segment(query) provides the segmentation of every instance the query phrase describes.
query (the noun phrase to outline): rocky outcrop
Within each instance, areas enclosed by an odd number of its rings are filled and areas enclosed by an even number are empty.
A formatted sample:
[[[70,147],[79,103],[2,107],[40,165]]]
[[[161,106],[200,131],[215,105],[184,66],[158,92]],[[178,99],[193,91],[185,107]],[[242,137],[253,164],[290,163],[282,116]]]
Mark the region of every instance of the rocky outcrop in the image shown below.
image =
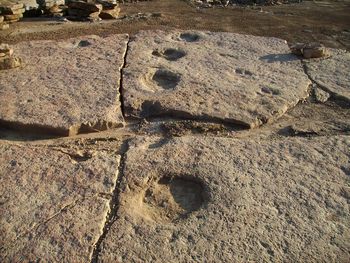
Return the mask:
[[[123,126],[123,120],[119,97],[120,70],[124,63],[124,58],[127,46],[128,35],[116,35],[105,38],[95,36],[83,37],[62,41],[37,41],[22,43],[13,46],[15,53],[25,62],[21,68],[0,72],[1,83],[0,88],[0,119],[3,124],[14,127],[26,127],[26,129],[33,129],[37,132],[43,131],[66,136],[84,132],[98,131]]]
[[[308,87],[310,82],[298,58],[290,53],[287,43],[281,39],[260,37],[228,33],[192,32],[174,31],[167,33],[159,31],[145,31],[138,34],[130,44],[124,78],[124,95],[125,107],[127,116],[142,117],[176,116],[176,117],[219,121],[236,124],[252,128],[275,120],[282,115],[289,109],[308,96]]]
[[[350,99],[350,76],[349,72],[350,64],[350,53],[343,50],[331,50],[329,56],[325,58],[316,59],[305,62],[306,69],[308,74],[311,78],[314,81],[320,86],[330,92],[349,101]]]
[[[117,215],[101,245],[99,262],[204,262],[345,262],[349,257],[350,216],[349,211],[349,153],[350,141],[348,136],[332,136],[334,137],[294,138],[271,140],[230,139],[202,137],[186,137],[169,139],[159,138],[140,138],[133,140],[127,153]]]
[[[118,175],[119,156],[101,151],[70,150],[51,147],[37,147],[25,144],[16,145],[0,143],[0,203],[0,229],[1,233],[0,248],[0,258],[2,262],[38,261],[42,260],[53,262],[89,262],[92,256],[93,248],[102,232],[107,215],[110,210],[110,201]]]

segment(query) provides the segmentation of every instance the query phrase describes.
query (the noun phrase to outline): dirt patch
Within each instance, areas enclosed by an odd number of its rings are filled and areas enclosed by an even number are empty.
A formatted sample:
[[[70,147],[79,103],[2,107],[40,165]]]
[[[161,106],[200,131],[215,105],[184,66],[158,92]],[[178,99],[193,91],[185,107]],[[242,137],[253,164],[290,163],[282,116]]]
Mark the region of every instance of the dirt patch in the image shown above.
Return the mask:
[[[5,41],[11,43],[34,39],[63,39],[83,35],[95,34],[103,36],[118,33],[128,33],[132,34],[144,29],[165,29],[174,28],[232,32],[265,36],[271,36],[283,38],[291,42],[307,42],[318,41],[329,47],[350,49],[350,22],[349,18],[350,6],[349,1],[305,1],[299,4],[292,4],[275,6],[253,7],[197,8],[184,1],[178,0],[155,0],[143,2],[121,4],[121,16],[142,13],[156,13],[161,15],[144,17],[139,15],[131,18],[112,21],[105,21],[101,23],[84,23],[78,22],[64,23],[57,21],[44,21],[37,19],[25,19],[21,22],[11,25],[10,30],[0,31],[0,42]]]

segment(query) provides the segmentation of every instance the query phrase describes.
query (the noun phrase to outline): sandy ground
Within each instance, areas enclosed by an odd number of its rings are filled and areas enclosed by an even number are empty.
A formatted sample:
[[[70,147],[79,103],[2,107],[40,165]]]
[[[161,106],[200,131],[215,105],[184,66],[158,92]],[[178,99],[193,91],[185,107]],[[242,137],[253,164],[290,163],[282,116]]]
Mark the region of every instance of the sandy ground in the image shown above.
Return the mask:
[[[132,34],[144,29],[161,29],[165,30],[173,28],[184,29],[194,29],[231,32],[265,36],[272,36],[282,38],[290,42],[305,41],[318,41],[329,47],[350,49],[350,1],[305,1],[299,4],[259,7],[198,8],[183,0],[155,0],[137,3],[121,4],[121,16],[150,12],[161,13],[161,17],[123,19],[93,23],[71,22],[59,22],[52,19],[34,18],[25,18],[22,22],[11,25],[10,30],[0,31],[0,42],[15,43],[21,41],[37,39],[62,39],[82,35],[95,34],[103,36],[118,33],[127,33]]]

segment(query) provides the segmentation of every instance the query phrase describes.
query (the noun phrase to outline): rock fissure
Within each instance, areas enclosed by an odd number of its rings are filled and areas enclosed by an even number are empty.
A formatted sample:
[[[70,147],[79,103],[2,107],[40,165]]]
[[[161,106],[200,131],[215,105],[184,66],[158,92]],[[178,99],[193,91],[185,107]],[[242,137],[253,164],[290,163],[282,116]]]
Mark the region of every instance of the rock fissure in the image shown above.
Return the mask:
[[[123,55],[123,63],[121,67],[120,66],[120,71],[119,88],[119,96],[121,111],[123,117],[126,122],[125,117],[124,101],[123,92],[123,71],[126,65],[127,56],[129,49],[130,38],[129,36],[127,43],[126,42],[126,47],[125,51]]]
[[[18,235],[16,236],[15,241],[17,240],[21,237],[27,234],[31,233],[36,229],[37,229],[42,225],[46,224],[50,221],[56,217],[61,214],[61,213],[73,208],[75,206],[76,206],[79,201],[83,201],[84,197],[83,199],[77,199],[70,203],[64,206],[58,211],[46,219],[41,222],[34,224],[34,226],[24,231]]]
[[[117,218],[117,214],[119,206],[118,201],[118,200],[120,193],[120,187],[123,177],[123,172],[125,164],[126,154],[128,150],[128,146],[129,140],[126,140],[120,148],[125,150],[124,151],[121,155],[120,162],[120,164],[118,168],[118,173],[119,175],[115,184],[115,187],[111,196],[111,198],[109,204],[109,212],[106,217],[105,220],[103,229],[101,234],[97,240],[97,241],[93,246],[93,251],[91,257],[91,263],[97,263],[99,255],[101,248],[100,249],[101,244],[105,238],[110,228]]]

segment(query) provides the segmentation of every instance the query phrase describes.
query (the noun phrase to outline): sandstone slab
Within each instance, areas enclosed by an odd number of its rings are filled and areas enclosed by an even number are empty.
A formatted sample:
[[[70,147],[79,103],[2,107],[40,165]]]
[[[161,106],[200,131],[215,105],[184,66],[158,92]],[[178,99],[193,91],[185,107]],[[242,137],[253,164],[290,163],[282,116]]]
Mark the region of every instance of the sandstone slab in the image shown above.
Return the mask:
[[[308,73],[312,80],[325,89],[330,92],[346,99],[350,101],[350,76],[349,72],[350,64],[350,53],[340,50],[333,50],[333,51],[330,57],[322,59],[318,59],[311,61],[306,61],[306,68]]]
[[[292,138],[273,140],[240,140],[220,138],[181,137],[176,139],[140,138],[133,140],[127,153],[123,174],[117,217],[101,245],[100,262],[346,262],[349,258],[350,219],[349,204],[350,196],[349,165],[350,155],[349,151],[350,140],[349,136],[332,136],[334,137]]]
[[[278,118],[287,110],[292,107],[300,100],[308,96],[307,90],[310,83],[308,77],[304,74],[300,61],[295,55],[291,54],[287,43],[280,39],[225,33],[197,32],[182,32],[174,31],[167,33],[160,31],[143,31],[136,35],[135,39],[130,43],[123,79],[124,102],[127,115],[133,117],[141,117],[172,116],[199,119],[223,121],[229,123],[236,123],[251,127],[255,127]]]
[[[105,38],[94,36],[81,37],[62,41],[35,41],[20,43],[13,46],[15,54],[22,59],[23,65],[19,68],[0,73],[0,120],[7,125],[20,126],[62,135],[71,135],[81,132],[102,130],[123,125],[123,119],[120,106],[119,93],[120,70],[124,62],[124,56],[128,39],[128,35],[116,35]]]
[[[0,143],[0,230],[1,234],[0,247],[0,258],[2,262],[90,262],[94,246],[102,232],[107,215],[110,210],[109,204],[114,189],[118,174],[119,155],[103,151],[75,152],[60,148],[28,145],[15,145]]]

